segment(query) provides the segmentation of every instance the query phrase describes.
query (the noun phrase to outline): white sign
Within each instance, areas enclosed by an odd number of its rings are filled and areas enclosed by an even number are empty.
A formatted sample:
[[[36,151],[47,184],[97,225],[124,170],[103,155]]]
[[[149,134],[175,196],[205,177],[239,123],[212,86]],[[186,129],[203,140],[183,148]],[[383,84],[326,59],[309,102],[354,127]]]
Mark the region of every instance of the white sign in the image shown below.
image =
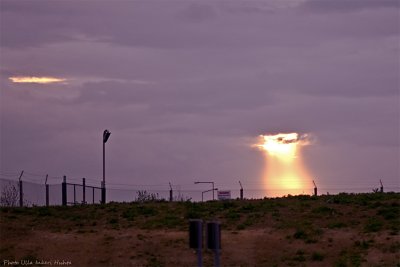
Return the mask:
[[[229,190],[225,190],[227,191],[218,191],[218,200],[227,200],[231,199],[231,191]]]

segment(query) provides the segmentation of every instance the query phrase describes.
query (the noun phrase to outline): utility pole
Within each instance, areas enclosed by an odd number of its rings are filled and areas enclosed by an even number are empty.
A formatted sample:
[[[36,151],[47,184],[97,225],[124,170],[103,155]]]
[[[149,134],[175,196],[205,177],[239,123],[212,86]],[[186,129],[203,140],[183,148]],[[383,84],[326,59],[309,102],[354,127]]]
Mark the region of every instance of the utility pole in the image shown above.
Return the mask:
[[[240,193],[240,199],[243,200],[243,188],[241,183],[239,180],[240,188],[241,186]]]
[[[317,187],[315,182],[314,181],[313,179],[314,189],[314,196],[317,196]]]

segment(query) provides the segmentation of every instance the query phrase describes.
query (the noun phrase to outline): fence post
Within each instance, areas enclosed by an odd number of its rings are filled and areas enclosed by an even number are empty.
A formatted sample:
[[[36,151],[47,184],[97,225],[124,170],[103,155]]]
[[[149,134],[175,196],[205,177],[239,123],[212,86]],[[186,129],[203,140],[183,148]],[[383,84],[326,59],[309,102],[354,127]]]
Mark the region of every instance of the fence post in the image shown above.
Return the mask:
[[[96,203],[95,202],[95,196],[94,198],[95,193],[95,189],[96,188],[92,187],[92,204]]]
[[[19,180],[19,206],[22,207],[23,207],[23,184],[22,180]]]
[[[23,205],[23,187],[21,178],[22,178],[24,171],[22,171],[19,177],[19,206],[22,207]]]
[[[241,183],[239,180],[240,188],[241,186],[240,193],[240,199],[243,200],[243,188]]]
[[[314,181],[313,179],[314,189],[314,196],[317,196],[317,187],[315,182]]]
[[[49,204],[49,185],[48,184],[44,185],[46,186],[46,205],[48,208]]]
[[[46,176],[45,183],[46,199],[46,205],[48,208],[49,204],[49,185],[47,183],[48,177],[48,173]]]
[[[74,205],[76,205],[76,186],[74,183],[73,187],[74,191],[73,190],[74,194]]]
[[[83,190],[83,204],[86,204],[85,193],[86,189],[85,191],[85,178],[82,178]]]
[[[101,204],[105,204],[106,194],[105,182],[103,180],[101,184],[102,185],[101,188]]]
[[[67,189],[66,176],[63,176],[62,191],[62,205],[65,206],[67,205]]]
[[[169,184],[170,188],[169,195],[169,201],[172,202],[173,200],[173,190],[170,182]]]

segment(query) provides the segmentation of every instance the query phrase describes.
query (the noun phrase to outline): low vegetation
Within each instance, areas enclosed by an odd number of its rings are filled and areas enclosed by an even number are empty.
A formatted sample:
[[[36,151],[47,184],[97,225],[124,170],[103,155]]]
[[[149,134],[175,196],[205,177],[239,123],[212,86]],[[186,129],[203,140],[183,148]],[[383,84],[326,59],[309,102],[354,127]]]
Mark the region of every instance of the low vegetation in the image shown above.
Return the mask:
[[[188,220],[198,218],[205,220],[219,220],[222,226],[222,248],[221,261],[223,266],[396,266],[400,266],[400,193],[343,194],[317,196],[291,196],[280,198],[253,200],[210,201],[205,203],[159,201],[156,196],[149,196],[143,193],[135,203],[109,203],[105,205],[60,206],[23,208],[11,207],[1,207],[0,212],[0,259],[3,266],[5,260],[21,263],[21,259],[33,262],[62,260],[71,262],[73,266],[196,266],[196,257],[192,250],[188,248]],[[204,253],[204,265],[213,265],[213,254],[205,248]]]

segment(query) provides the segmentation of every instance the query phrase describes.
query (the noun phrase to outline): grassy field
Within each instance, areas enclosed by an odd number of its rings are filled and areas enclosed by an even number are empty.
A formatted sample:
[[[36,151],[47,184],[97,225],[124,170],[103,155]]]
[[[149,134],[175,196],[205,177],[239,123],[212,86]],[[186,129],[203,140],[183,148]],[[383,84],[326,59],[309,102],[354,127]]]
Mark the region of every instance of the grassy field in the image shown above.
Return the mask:
[[[400,193],[343,194],[313,197],[307,196],[297,196],[271,199],[251,200],[214,201],[202,203],[180,202],[111,203],[104,205],[94,205],[63,207],[0,208],[0,264],[7,266],[26,265],[30,263],[39,266],[127,266],[196,266],[196,253],[188,247],[188,219],[220,220],[222,227],[222,247],[221,262],[222,266],[400,266]],[[204,266],[213,266],[213,253],[204,248]]]

